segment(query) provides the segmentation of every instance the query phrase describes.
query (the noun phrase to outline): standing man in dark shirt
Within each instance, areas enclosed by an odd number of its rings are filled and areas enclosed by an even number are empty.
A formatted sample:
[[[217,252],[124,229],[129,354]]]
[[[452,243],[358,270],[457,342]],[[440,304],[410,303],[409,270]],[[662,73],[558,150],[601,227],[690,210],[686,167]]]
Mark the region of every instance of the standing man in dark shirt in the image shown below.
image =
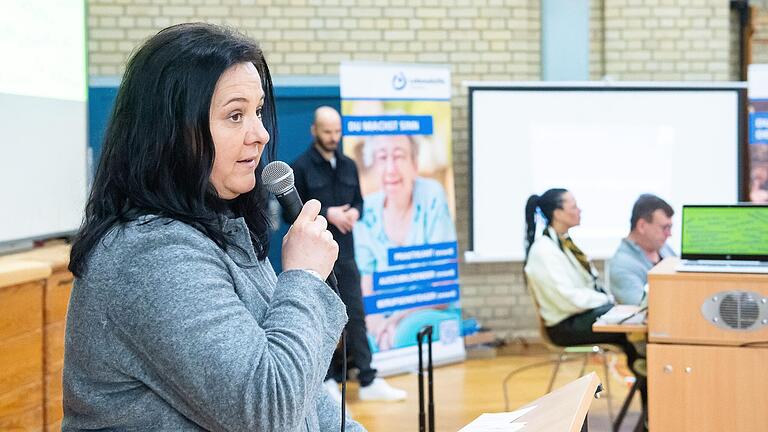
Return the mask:
[[[371,367],[371,353],[367,338],[359,272],[355,262],[352,230],[362,211],[363,203],[355,162],[342,154],[338,146],[341,139],[341,117],[334,108],[323,106],[316,109],[311,130],[314,142],[292,165],[295,178],[295,186],[302,200],[317,199],[323,204],[320,213],[328,220],[328,227],[339,247],[338,259],[334,267],[341,299],[346,306],[349,319],[346,327],[348,352],[359,370],[360,389],[359,394],[361,400],[404,400],[407,392],[392,387],[384,380],[376,377],[376,370]],[[341,396],[337,383],[342,379],[340,367],[341,361],[337,352],[332,361],[324,383],[334,398],[340,401]]]

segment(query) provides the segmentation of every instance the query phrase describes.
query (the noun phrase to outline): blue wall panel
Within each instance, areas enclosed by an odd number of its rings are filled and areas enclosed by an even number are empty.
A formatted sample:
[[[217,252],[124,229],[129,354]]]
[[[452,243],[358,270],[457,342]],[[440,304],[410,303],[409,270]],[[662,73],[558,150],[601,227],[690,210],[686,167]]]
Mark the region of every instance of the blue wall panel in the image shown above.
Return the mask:
[[[541,44],[542,80],[553,81],[589,80],[589,26],[590,4],[589,0],[542,0],[541,9]]]

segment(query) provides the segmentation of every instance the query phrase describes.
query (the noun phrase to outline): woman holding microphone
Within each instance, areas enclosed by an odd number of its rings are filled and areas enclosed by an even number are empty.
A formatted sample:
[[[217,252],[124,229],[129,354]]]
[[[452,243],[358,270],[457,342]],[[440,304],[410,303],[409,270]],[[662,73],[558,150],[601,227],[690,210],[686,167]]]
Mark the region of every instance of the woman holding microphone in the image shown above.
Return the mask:
[[[63,429],[325,431],[339,429],[340,409],[321,387],[331,356],[347,318],[340,298],[324,283],[338,252],[316,200],[308,202],[283,241],[283,273],[276,277],[268,260],[268,213],[263,188],[256,170],[266,149],[272,160],[276,146],[267,144],[276,129],[271,79],[262,51],[254,41],[228,29],[206,24],[180,24],[161,31],[142,46],[128,62],[105,139],[83,225],[73,245],[70,268],[76,277],[69,306],[65,344]],[[364,430],[359,424],[347,418],[347,430]]]

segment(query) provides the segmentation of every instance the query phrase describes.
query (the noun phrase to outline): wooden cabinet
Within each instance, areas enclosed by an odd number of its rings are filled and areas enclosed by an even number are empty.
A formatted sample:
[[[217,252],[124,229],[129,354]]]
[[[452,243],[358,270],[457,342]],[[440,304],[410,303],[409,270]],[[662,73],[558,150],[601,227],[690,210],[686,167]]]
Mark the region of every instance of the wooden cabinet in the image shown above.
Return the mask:
[[[0,430],[14,429],[60,431],[63,416],[62,395],[62,380],[65,322],[73,278],[67,269],[70,249],[68,245],[58,245],[6,256],[0,257],[0,286],[5,279],[7,285],[18,284],[18,271],[13,271],[19,266],[38,270],[34,287],[26,286],[20,291],[17,287],[7,289],[6,296],[13,291],[16,303],[5,302],[0,291]],[[26,336],[34,339],[34,350],[30,344],[32,339],[25,341],[10,341],[16,345],[3,346],[3,330],[5,326],[18,331],[29,328],[30,319],[36,323],[36,330]],[[17,381],[30,378],[23,373],[35,373],[34,386],[27,384],[26,390],[9,396],[8,401],[4,401],[6,372]],[[19,411],[18,407],[30,405],[32,398],[38,402],[34,410]],[[7,423],[3,423],[3,410],[6,405],[11,408],[5,409]],[[6,364],[15,366],[8,368]]]
[[[768,431],[768,391],[768,345],[768,327],[758,318],[748,327],[731,326],[726,328],[704,313],[703,303],[713,301],[713,296],[723,298],[723,292],[750,292],[750,299],[762,308],[768,298],[768,275],[725,273],[679,273],[675,271],[677,259],[666,259],[649,272],[649,309],[648,317],[649,343],[647,347],[649,406],[649,429],[654,432],[681,431],[712,432],[716,431],[743,432]]]
[[[59,245],[35,249],[27,252],[15,254],[7,258],[42,264],[47,266],[50,270],[51,274],[45,281],[43,293],[43,354],[42,362],[43,384],[43,414],[45,430],[50,431],[60,431],[63,414],[62,374],[63,368],[64,337],[66,313],[72,286],[73,276],[67,269],[69,259],[70,247],[66,245]]]
[[[0,263],[0,430],[27,430],[38,431],[44,428],[43,405],[44,381],[41,373],[43,366],[43,299],[45,283],[51,272],[50,267],[44,264],[23,262]]]
[[[768,348],[651,344],[647,347],[649,390],[649,427],[650,431],[745,432],[768,431],[768,416],[765,411],[768,406],[768,393],[765,388],[768,381]]]

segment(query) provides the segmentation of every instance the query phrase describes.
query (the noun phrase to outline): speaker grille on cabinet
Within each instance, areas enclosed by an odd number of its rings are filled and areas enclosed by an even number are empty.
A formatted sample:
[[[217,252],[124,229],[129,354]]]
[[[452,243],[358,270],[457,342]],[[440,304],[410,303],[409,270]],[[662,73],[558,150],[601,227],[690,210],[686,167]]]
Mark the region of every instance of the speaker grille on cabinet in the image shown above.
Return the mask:
[[[757,321],[759,313],[759,309],[757,301],[753,296],[746,292],[738,294],[728,294],[723,297],[719,307],[720,316],[729,327],[736,329],[744,329],[750,327]]]
[[[725,291],[711,296],[702,304],[701,311],[705,318],[711,323],[721,328],[736,330],[755,330],[768,323],[768,300],[757,293],[746,291]]]

